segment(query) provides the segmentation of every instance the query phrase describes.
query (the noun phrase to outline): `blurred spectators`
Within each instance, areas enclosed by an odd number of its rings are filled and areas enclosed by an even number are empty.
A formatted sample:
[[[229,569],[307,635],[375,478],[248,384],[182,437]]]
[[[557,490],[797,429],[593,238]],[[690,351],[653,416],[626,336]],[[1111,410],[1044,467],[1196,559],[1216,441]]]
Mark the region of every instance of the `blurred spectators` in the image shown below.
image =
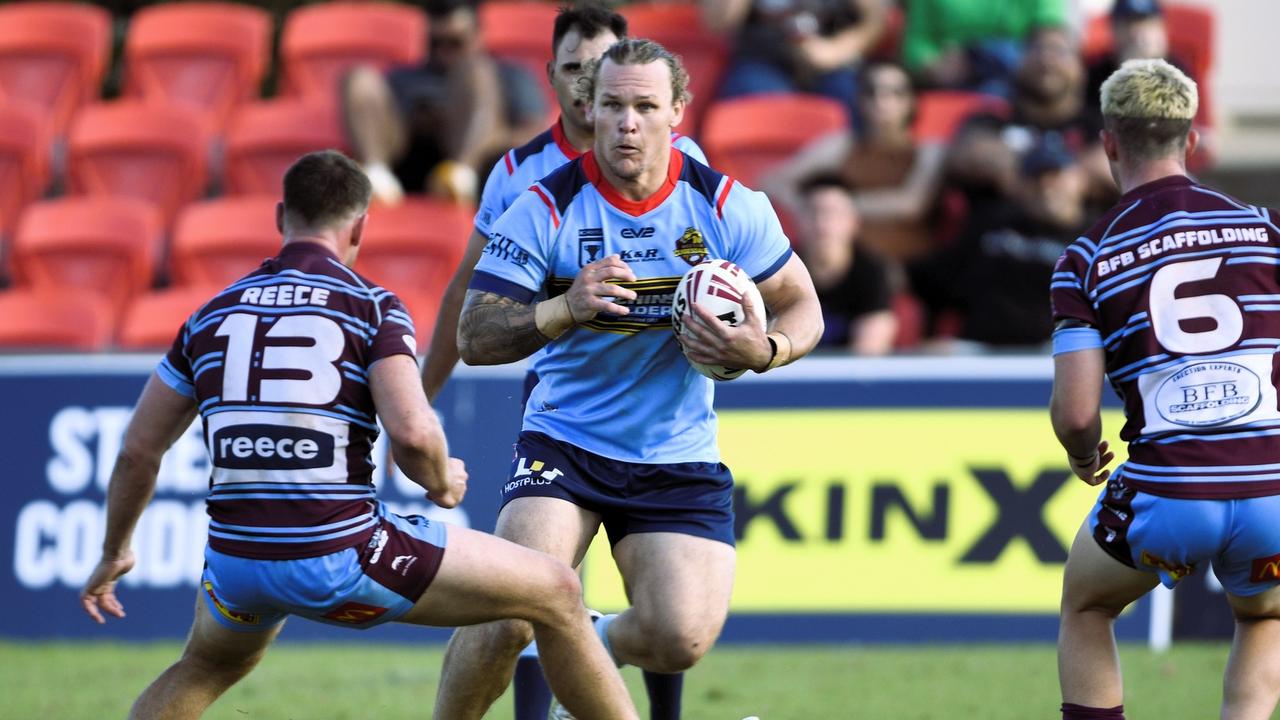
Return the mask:
[[[1045,27],[1035,31],[1028,40],[1026,50],[1019,66],[1008,117],[983,113],[967,121],[956,138],[947,161],[948,180],[958,185],[968,197],[971,204],[989,196],[1015,198],[1021,182],[1020,159],[1027,150],[1046,138],[1055,137],[1079,162],[1085,172],[1087,195],[1098,206],[1109,206],[1118,195],[1099,138],[1101,115],[1087,107],[1085,96],[1083,63],[1068,31],[1061,27]]]
[[[1009,98],[1025,39],[1035,28],[1043,26],[1065,26],[1068,21],[1066,2],[1062,0],[912,0],[907,4],[902,50],[904,63],[927,87],[974,90]]]
[[[812,277],[822,308],[825,325],[819,348],[841,348],[858,355],[881,355],[891,352],[897,331],[897,322],[890,308],[893,284],[889,265],[874,252],[863,247],[859,237],[861,222],[848,185],[839,175],[825,174],[808,179],[801,188],[805,209],[802,222],[805,237],[800,250]]]
[[[720,96],[727,98],[753,94],[779,92],[812,92],[836,99],[849,108],[851,118],[856,97],[857,65],[880,38],[887,16],[886,0],[700,0],[707,26],[734,39],[733,57],[721,85]]]
[[[912,283],[918,296],[936,313],[958,315],[957,340],[940,342],[938,348],[954,351],[991,346],[1025,349],[1045,343],[1051,338],[1052,322],[1046,298],[1055,263],[1072,241],[1087,227],[1089,221],[1084,202],[1086,180],[1084,170],[1059,136],[1047,136],[1021,158],[1018,191],[1009,200],[990,198],[973,209],[957,243],[938,256],[913,268]]]
[[[474,201],[478,188],[478,174],[501,152],[537,133],[547,116],[546,102],[536,79],[518,65],[490,58],[481,45],[476,8],[471,0],[427,0],[426,7],[429,18],[429,54],[422,65],[394,68],[385,73],[367,66],[351,71],[343,90],[343,112],[356,158],[365,166],[379,201],[397,203],[405,192],[426,192],[469,202]]]
[[[887,259],[900,262],[918,259],[934,248],[927,218],[934,207],[946,149],[941,143],[917,144],[911,130],[916,98],[910,77],[902,66],[888,61],[874,61],[865,67],[859,88],[857,133],[851,130],[829,135],[812,142],[790,160],[772,171],[762,185],[764,190],[794,216],[801,213],[800,182],[819,172],[837,172],[853,191],[853,199],[862,222],[861,243]]]

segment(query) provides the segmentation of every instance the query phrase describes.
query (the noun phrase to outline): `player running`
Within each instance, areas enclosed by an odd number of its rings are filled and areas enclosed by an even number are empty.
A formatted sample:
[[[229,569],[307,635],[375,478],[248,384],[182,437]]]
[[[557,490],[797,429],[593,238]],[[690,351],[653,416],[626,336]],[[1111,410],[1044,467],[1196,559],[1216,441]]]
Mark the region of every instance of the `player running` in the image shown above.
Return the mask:
[[[576,565],[602,524],[631,597],[632,609],[597,621],[596,630],[616,660],[659,672],[680,672],[692,666],[715,642],[727,614],[734,570],[731,473],[718,459],[711,382],[691,369],[671,331],[670,298],[684,270],[708,258],[734,261],[755,279],[774,320],[768,335],[750,320],[731,328],[700,307],[689,319],[685,350],[694,361],[766,371],[807,354],[822,333],[821,313],[807,270],[791,250],[767,199],[672,148],[669,134],[683,115],[688,77],[677,57],[650,40],[623,40],[608,49],[585,87],[595,132],[594,149],[549,175],[522,194],[495,225],[475,272],[459,324],[460,355],[468,364],[507,364],[547,347],[534,364],[538,382],[529,399],[496,533]],[[460,720],[479,718],[504,689],[517,654],[530,638],[528,623],[495,623],[454,633],[446,658],[435,715]],[[766,309],[746,306],[753,319]],[[544,288],[550,298],[534,302]]]
[[[382,419],[398,466],[441,507],[453,507],[464,497],[467,475],[461,461],[449,458],[444,434],[419,385],[412,321],[397,297],[350,270],[360,247],[372,187],[359,167],[344,156],[328,150],[302,157],[287,171],[276,223],[285,237],[280,254],[218,294],[190,317],[148,382],[131,419],[110,481],[104,554],[81,594],[82,607],[99,623],[105,613],[124,618],[114,585],[134,564],[130,537],[153,491],[162,454],[199,412],[211,461],[209,540],[192,630],[182,657],[145,690],[130,713],[135,718],[195,718],[256,665],[290,614],[361,630],[391,621],[448,626],[514,617],[533,624],[549,679],[560,701],[583,718],[636,718],[620,676],[592,632],[577,577],[568,566],[545,555],[478,532],[391,513],[373,496],[371,451]]]
[[[1102,85],[1103,143],[1114,176],[1124,194],[1119,203],[1067,249],[1052,278],[1055,372],[1051,419],[1076,474],[1089,485],[1107,484],[1074,542],[1065,570],[1058,651],[1064,720],[1124,718],[1122,685],[1112,626],[1118,613],[1162,581],[1168,588],[1211,563],[1236,617],[1236,634],[1225,676],[1222,719],[1269,719],[1280,694],[1280,407],[1277,403],[1276,353],[1280,346],[1280,233],[1274,211],[1247,205],[1186,177],[1185,161],[1199,140],[1191,125],[1199,103],[1194,82],[1162,60],[1127,61]],[[1101,439],[1100,400],[1104,374],[1124,401],[1126,423],[1119,436],[1129,443],[1129,460],[1113,472],[1105,468],[1115,456]]]

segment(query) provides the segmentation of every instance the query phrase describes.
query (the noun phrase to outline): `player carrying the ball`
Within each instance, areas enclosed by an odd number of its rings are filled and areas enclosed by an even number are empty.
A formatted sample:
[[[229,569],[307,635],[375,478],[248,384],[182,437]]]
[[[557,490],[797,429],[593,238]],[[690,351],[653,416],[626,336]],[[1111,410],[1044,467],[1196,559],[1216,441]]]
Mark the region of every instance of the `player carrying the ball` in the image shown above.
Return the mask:
[[[602,523],[633,603],[629,611],[597,621],[596,628],[615,660],[658,672],[682,672],[701,658],[715,641],[727,615],[735,564],[730,472],[718,459],[712,382],[695,371],[687,360],[764,372],[801,357],[814,347],[822,331],[820,308],[809,275],[787,240],[767,199],[672,148],[670,137],[688,102],[687,74],[676,56],[651,40],[629,39],[613,45],[583,83],[595,129],[595,148],[534,184],[493,226],[459,320],[459,351],[467,364],[502,364],[519,360],[546,346],[535,367],[539,381],[528,402],[495,534],[577,565]],[[449,645],[434,716],[478,719],[505,688],[518,654],[532,637],[528,622],[497,622],[457,632]],[[768,334],[756,320],[767,310],[747,301],[745,321],[732,328],[695,305],[680,342],[671,332],[670,304],[678,281],[689,267],[713,258],[740,265],[757,283],[771,320]]]

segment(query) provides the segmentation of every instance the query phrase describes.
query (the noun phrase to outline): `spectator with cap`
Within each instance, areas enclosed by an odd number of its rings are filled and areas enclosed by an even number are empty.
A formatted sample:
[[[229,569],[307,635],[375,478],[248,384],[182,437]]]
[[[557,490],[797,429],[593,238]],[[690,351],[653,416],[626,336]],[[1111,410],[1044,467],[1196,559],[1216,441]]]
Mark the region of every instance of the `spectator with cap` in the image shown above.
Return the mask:
[[[903,62],[925,87],[967,89],[1008,97],[1026,38],[1037,27],[1066,25],[1068,19],[1066,3],[1062,0],[912,0],[907,4],[902,46]]]
[[[913,268],[912,281],[915,291],[934,313],[952,313],[960,317],[957,338],[937,345],[951,352],[978,349],[1040,347],[1050,339],[1054,325],[1044,298],[1055,264],[1065,249],[1087,226],[1084,172],[1078,160],[1058,136],[1046,136],[1024,154],[1019,163],[1020,181],[1013,203],[995,199],[975,208],[955,245],[941,255]]]
[[[857,68],[864,56],[878,42],[886,22],[888,0],[699,0],[707,26],[714,31],[732,38],[734,43],[733,55],[720,89],[720,96],[728,98],[761,93],[790,92],[810,92],[837,99],[852,111],[856,100]]]
[[[342,110],[356,159],[364,166],[374,188],[375,199],[394,205],[406,192],[431,194],[472,202],[478,192],[478,170],[488,167],[505,148],[520,144],[539,132],[548,112],[546,102],[538,87],[539,80],[517,65],[489,57],[481,43],[477,10],[473,0],[427,0],[426,11],[430,21],[428,55],[422,65],[395,67],[384,73],[370,66],[361,66],[349,73],[342,90]]]

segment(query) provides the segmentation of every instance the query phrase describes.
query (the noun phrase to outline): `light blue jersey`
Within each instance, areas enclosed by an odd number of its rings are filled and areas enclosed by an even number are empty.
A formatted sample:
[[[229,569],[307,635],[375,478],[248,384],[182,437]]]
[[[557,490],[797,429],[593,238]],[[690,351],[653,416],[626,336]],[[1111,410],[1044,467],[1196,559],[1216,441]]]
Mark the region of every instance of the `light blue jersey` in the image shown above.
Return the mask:
[[[676,150],[672,152],[666,184],[651,198],[640,202],[624,199],[602,176],[595,157],[590,151],[530,186],[494,225],[470,287],[528,303],[542,290],[550,297],[566,292],[582,266],[611,254],[619,254],[637,276],[637,282],[620,283],[638,293],[627,316],[601,314],[550,343],[533,361],[538,380],[525,409],[524,430],[542,433],[607,458],[638,463],[719,462],[712,381],[697,373],[684,357],[671,330],[670,305],[678,281],[690,267],[710,258],[730,260],[745,269],[758,284],[777,272],[791,256],[791,247],[767,198]]]
[[[561,120],[526,144],[510,150],[497,162],[486,180],[474,222],[477,232],[487,237],[493,224],[522,193],[539,180],[582,154],[570,144],[564,133]],[[672,146],[706,165],[707,161],[702,149],[688,136],[672,133]]]

